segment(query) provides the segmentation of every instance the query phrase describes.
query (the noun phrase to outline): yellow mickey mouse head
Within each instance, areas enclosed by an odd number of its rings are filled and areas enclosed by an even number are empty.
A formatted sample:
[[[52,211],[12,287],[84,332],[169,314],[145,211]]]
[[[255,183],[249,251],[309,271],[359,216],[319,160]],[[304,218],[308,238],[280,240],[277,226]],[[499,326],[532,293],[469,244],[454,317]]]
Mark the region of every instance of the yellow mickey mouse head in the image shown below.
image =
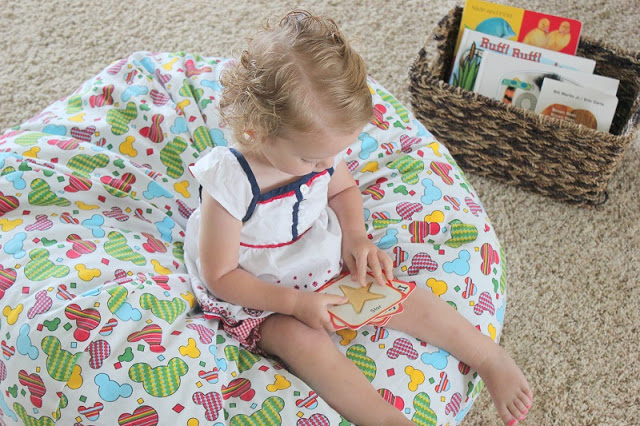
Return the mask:
[[[196,342],[193,338],[189,338],[188,340],[188,344],[185,346],[180,346],[179,349],[180,354],[195,359],[199,357],[201,352],[200,351],[197,347]]]
[[[437,280],[434,278],[429,278],[427,282],[427,285],[432,291],[435,295],[440,296],[446,293],[448,287],[446,282],[445,281]]]
[[[3,315],[7,318],[7,322],[10,326],[16,323],[18,318],[20,314],[23,310],[23,306],[24,305],[20,304],[14,309],[10,307],[12,306],[7,305],[3,310]]]
[[[122,154],[127,155],[133,158],[137,156],[137,151],[134,147],[133,149],[133,144],[135,140],[135,138],[131,136],[127,136],[124,141],[120,144],[119,149]]]
[[[291,382],[287,380],[284,376],[277,374],[275,376],[275,380],[274,384],[271,384],[266,387],[269,392],[275,392],[279,390],[283,390],[288,388],[291,386]]]
[[[75,268],[78,273],[79,278],[87,282],[101,275],[101,271],[98,269],[92,269],[86,268],[84,264],[79,264],[75,266]]]
[[[410,380],[408,387],[412,392],[415,392],[421,384],[425,382],[425,377],[423,372],[408,365],[405,369],[405,373],[409,376]]]

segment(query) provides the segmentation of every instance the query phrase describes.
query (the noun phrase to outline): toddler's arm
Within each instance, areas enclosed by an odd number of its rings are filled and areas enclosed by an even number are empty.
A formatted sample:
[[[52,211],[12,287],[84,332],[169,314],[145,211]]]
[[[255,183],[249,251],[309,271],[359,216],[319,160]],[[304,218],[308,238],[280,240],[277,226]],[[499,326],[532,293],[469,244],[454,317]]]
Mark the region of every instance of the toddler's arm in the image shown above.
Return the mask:
[[[362,196],[358,187],[345,162],[343,160],[337,165],[329,186],[329,204],[337,216],[341,227],[343,238],[342,256],[353,278],[362,284],[366,284],[365,280],[367,265],[382,286],[387,280],[393,279],[392,269],[393,265],[391,258],[376,246],[367,238],[365,229]]]
[[[308,325],[315,328],[327,327],[330,323],[326,305],[341,304],[346,302],[345,297],[301,291],[267,282],[240,268],[238,262],[242,222],[235,218],[207,193],[203,190],[201,209],[201,232],[199,236],[199,251],[202,277],[209,289],[216,297],[234,304],[253,309],[275,312],[294,316]]]

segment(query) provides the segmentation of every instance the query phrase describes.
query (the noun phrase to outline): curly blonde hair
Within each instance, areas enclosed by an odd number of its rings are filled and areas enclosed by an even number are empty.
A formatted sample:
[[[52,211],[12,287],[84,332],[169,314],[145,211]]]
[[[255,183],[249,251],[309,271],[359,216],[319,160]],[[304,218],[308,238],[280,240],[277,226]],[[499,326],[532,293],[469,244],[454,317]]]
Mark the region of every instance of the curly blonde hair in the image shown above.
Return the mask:
[[[371,94],[367,82],[367,73],[364,61],[347,41],[332,19],[322,16],[317,16],[306,10],[295,10],[290,12],[274,25],[269,22],[252,38],[238,60],[233,62],[222,72],[221,81],[223,88],[219,111],[223,120],[232,130],[235,141],[248,149],[256,148],[257,138],[247,137],[247,132],[266,137],[276,136],[283,129],[310,132],[317,132],[328,126],[341,131],[352,131],[372,119],[373,110]]]

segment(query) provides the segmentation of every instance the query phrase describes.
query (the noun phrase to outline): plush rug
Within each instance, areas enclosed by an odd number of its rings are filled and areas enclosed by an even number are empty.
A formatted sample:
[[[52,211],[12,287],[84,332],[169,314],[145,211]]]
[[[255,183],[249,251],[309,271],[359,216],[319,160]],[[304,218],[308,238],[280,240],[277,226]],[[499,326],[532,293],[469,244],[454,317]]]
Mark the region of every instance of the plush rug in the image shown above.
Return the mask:
[[[536,393],[535,405],[525,423],[536,425],[559,424],[565,425],[632,424],[640,417],[640,342],[638,301],[640,297],[640,140],[636,136],[609,185],[610,200],[602,207],[587,209],[565,205],[470,173],[469,179],[481,197],[505,249],[509,263],[509,296],[502,343],[523,369]],[[297,4],[287,1],[131,1],[3,1],[0,10],[0,130],[28,119],[50,103],[72,91],[111,62],[137,50],[166,51],[183,50],[210,56],[230,55],[265,17],[281,14]],[[461,1],[336,1],[300,2],[304,6],[333,17],[355,44],[369,65],[369,73],[409,107],[407,70],[431,30],[442,16]],[[516,1],[502,0],[507,4],[572,17],[583,21],[583,34],[634,51],[640,50],[637,28],[640,6],[638,0],[607,0],[550,2],[541,0]],[[487,393],[483,393],[464,422],[469,425],[500,424]]]

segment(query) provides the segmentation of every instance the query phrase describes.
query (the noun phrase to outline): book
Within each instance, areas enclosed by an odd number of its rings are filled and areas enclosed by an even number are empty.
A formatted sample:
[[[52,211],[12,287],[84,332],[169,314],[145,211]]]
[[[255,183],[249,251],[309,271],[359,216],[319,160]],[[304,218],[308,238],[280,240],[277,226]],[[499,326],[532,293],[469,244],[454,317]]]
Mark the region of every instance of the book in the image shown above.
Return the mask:
[[[596,64],[595,60],[566,54],[513,41],[472,30],[467,28],[463,33],[459,48],[454,62],[449,84],[472,91],[484,50],[489,50],[501,54],[538,63],[566,68],[588,73],[593,73]]]
[[[599,131],[609,132],[618,101],[616,96],[608,95],[596,90],[584,87],[580,87],[551,79],[545,78],[536,105],[535,112],[541,114],[574,122]]]
[[[610,95],[616,96],[619,80],[599,75],[583,73],[578,71],[527,61],[495,53],[488,50],[483,54],[473,92],[529,110],[535,110],[540,90],[545,78],[549,78],[583,87],[591,87]]]
[[[356,330],[366,324],[381,326],[386,324],[392,316],[404,311],[401,304],[416,287],[416,283],[397,280],[387,281],[385,286],[380,285],[371,273],[367,273],[367,283],[364,287],[358,282],[352,280],[349,273],[344,273],[328,282],[316,291],[323,293],[345,296],[349,299],[346,304],[329,307],[329,312],[333,326],[337,330],[346,328]]]
[[[471,29],[505,39],[517,41],[538,47],[572,55],[576,53],[583,24],[578,20],[489,2],[481,0],[466,0],[463,12],[455,50],[456,55],[465,28]]]

